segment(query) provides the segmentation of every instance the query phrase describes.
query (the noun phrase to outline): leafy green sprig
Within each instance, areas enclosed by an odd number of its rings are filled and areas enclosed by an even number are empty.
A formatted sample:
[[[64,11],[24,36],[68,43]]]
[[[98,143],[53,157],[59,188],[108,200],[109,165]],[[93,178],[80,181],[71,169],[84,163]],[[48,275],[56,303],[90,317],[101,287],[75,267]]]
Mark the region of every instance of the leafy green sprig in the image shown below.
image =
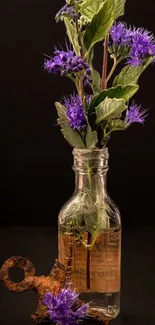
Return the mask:
[[[87,126],[85,130],[73,129],[69,123],[67,115],[67,108],[60,102],[56,102],[56,106],[59,118],[57,122],[61,125],[61,130],[65,138],[73,147],[82,148],[88,148],[101,147],[105,146],[112,132],[117,131],[124,130],[130,125],[124,118],[124,112],[129,109],[129,101],[139,89],[138,82],[140,76],[144,71],[155,59],[154,55],[150,56],[140,65],[134,66],[127,64],[115,78],[112,82],[112,87],[108,88],[108,83],[112,78],[116,68],[122,60],[128,57],[129,53],[129,46],[117,47],[117,51],[112,47],[109,46],[109,33],[116,20],[120,17],[124,15],[125,9],[125,0],[66,0],[67,12],[61,13],[61,17],[65,25],[68,38],[77,57],[81,57],[91,67],[92,79],[91,89],[92,99],[89,105],[86,101],[86,91],[83,82],[83,74],[78,72],[74,79],[68,72],[68,77],[74,82],[83,106]],[[102,77],[94,68],[94,51],[95,45],[100,42],[104,42]],[[112,68],[108,72],[108,62],[109,58],[113,60]],[[74,17],[68,12],[75,12]]]

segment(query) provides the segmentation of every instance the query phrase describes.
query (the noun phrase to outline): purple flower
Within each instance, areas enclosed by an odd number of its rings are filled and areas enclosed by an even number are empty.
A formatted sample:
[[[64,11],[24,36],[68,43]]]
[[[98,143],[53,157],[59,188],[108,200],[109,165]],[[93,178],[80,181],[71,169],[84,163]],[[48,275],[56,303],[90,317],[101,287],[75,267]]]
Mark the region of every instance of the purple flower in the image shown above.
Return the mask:
[[[113,27],[111,28],[110,33],[111,40],[109,46],[109,50],[111,54],[115,54],[115,56],[120,57],[128,57],[127,63],[133,66],[138,66],[144,63],[150,57],[155,55],[155,40],[152,34],[148,31],[141,28],[136,29],[136,28],[130,29],[132,28],[127,28],[125,24],[123,23],[115,23]]]
[[[116,23],[115,21],[114,27],[113,25],[110,31],[110,35],[113,42],[114,47],[115,46],[119,46],[122,45],[120,46],[130,45],[130,41],[131,39],[130,34],[130,30],[125,27],[127,26],[123,23]]]
[[[66,51],[68,52],[62,51],[60,51],[56,49],[54,53],[55,55],[54,57],[49,59],[45,59],[44,66],[44,68],[46,71],[47,69],[49,73],[53,73],[57,74],[64,75],[68,74],[70,69],[71,69],[71,63],[73,59],[74,57],[75,59],[75,55],[74,51],[70,50]]]
[[[70,75],[71,73],[72,77],[76,77],[76,73],[81,73],[84,79],[84,85],[90,85],[92,82],[91,73],[91,69],[88,64],[81,56],[77,56],[74,52],[74,51],[67,49],[67,51],[59,50],[56,49],[54,52],[54,57],[49,59],[45,59],[44,64],[44,69],[48,71],[49,73],[53,73],[57,75],[65,76]]]
[[[49,316],[51,321],[59,325],[74,325],[76,324],[86,316],[88,312],[88,304],[83,305],[75,311],[74,310],[74,305],[79,295],[75,293],[76,292],[70,289],[62,289],[62,291],[60,292],[55,296],[51,293],[50,292],[45,295],[42,303],[48,307]]]
[[[65,98],[64,101],[64,105],[66,108],[66,115],[68,116],[70,123],[70,124],[73,129],[73,130],[77,130],[81,129],[85,130],[87,124],[86,121],[86,117],[85,117],[83,104],[79,96],[77,95],[72,95],[68,98]],[[91,100],[91,96],[88,95],[86,98],[87,99],[87,103],[89,104]]]
[[[125,123],[129,124],[129,125],[133,123],[139,123],[143,124],[147,115],[146,114],[147,110],[143,110],[141,109],[141,105],[137,105],[133,102],[131,106],[130,106],[126,112]]]
[[[71,5],[67,4],[61,8],[56,15],[56,17],[55,17],[57,22],[59,21],[63,21],[64,17],[69,17],[74,20],[75,19],[79,19],[79,15],[80,16],[78,12],[77,14],[75,7]]]
[[[130,47],[131,45],[130,59],[129,57],[128,63],[129,63],[135,66],[142,64],[148,57],[153,56],[155,55],[155,40],[152,34],[150,34],[150,32],[141,28],[136,29],[135,27],[130,33],[131,37],[131,42]]]
[[[136,55],[134,56],[135,55],[131,56],[130,56],[127,61],[127,63],[133,66],[137,66],[142,65],[142,64],[144,60],[141,60],[143,59]]]

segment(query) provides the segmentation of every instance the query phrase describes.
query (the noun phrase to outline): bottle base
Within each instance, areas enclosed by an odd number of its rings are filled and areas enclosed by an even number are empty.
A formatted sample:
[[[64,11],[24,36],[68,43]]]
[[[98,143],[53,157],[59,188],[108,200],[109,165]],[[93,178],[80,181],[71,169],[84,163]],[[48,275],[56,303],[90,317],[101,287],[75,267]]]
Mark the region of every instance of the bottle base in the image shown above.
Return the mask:
[[[103,308],[105,307],[101,308],[91,308],[92,310],[97,311],[102,313],[106,316],[110,318],[114,319],[119,315],[120,311],[119,309],[117,310],[118,309],[113,310],[113,306],[108,306],[108,308]]]
[[[119,302],[119,298],[120,294],[119,292],[111,293],[106,293],[88,292],[81,292],[79,296],[79,300],[80,299],[86,303],[89,303],[91,309],[95,311],[98,311],[102,313],[106,316],[114,319],[115,318],[117,317],[120,311]]]

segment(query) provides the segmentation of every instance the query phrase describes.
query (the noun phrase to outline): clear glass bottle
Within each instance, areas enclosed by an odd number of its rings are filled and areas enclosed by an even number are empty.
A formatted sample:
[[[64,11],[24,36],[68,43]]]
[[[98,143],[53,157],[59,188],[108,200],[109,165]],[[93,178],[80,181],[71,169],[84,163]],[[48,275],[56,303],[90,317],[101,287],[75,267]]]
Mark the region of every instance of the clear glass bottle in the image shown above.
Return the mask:
[[[114,318],[119,314],[120,308],[120,274],[121,252],[121,223],[119,210],[109,196],[106,189],[106,177],[108,169],[108,148],[102,149],[73,149],[75,178],[75,190],[73,195],[69,201],[63,206],[59,214],[58,231],[58,255],[59,261],[65,265],[68,269],[68,281],[74,282],[82,300],[86,302],[91,302],[91,308],[102,311],[108,316]]]

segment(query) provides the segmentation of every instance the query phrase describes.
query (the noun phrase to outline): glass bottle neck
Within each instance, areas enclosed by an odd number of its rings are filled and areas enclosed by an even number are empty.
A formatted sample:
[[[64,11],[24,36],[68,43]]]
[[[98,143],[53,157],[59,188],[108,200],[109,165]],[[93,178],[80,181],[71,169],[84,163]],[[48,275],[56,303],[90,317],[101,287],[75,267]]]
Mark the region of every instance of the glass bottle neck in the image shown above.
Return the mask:
[[[103,195],[106,191],[106,173],[103,174],[99,173],[94,174],[90,174],[90,176],[85,173],[86,174],[82,174],[78,172],[76,172],[75,175],[75,191],[81,191],[85,188],[89,189],[95,192],[96,193],[102,192]]]
[[[107,149],[74,149],[73,153],[74,155],[74,166],[73,168],[75,172],[75,192],[80,192],[78,191],[86,192],[90,191],[90,192],[98,195],[99,196],[105,196],[106,190],[106,179],[108,167],[108,153]]]

